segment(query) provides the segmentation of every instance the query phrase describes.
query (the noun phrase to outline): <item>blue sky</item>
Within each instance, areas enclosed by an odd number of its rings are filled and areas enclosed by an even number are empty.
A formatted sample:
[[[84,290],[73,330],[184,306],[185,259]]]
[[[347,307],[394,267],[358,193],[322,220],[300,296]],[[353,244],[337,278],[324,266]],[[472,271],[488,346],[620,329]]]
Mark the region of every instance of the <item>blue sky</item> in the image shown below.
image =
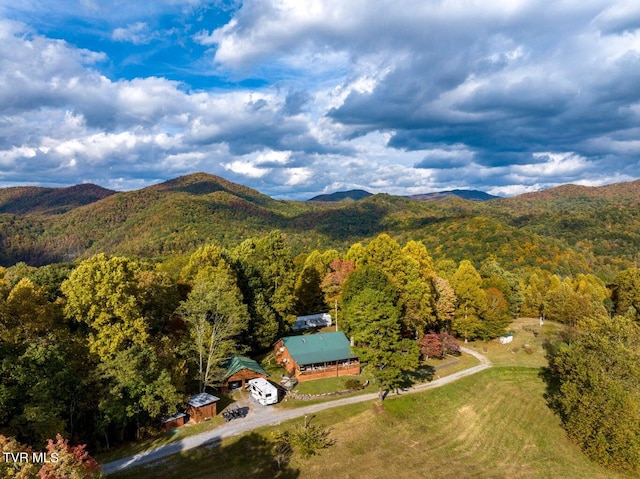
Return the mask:
[[[454,188],[479,189],[498,195],[511,195],[569,183],[600,185],[640,178],[640,4],[636,1],[426,0],[262,0],[242,1],[158,0],[151,2],[89,0],[0,2],[0,186],[31,184],[60,186],[91,182],[115,189],[135,189],[191,172],[206,171],[255,188],[277,198],[305,199],[316,194],[355,188],[395,194],[415,194]]]

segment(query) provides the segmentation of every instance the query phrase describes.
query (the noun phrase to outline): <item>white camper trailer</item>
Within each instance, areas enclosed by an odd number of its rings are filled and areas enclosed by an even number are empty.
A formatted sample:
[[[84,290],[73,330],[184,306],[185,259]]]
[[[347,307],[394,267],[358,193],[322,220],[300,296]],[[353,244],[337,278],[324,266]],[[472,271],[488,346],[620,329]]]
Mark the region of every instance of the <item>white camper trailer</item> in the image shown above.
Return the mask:
[[[276,387],[264,378],[255,378],[247,381],[247,388],[251,393],[252,397],[258,401],[262,405],[267,405],[276,404],[278,401],[278,391]]]

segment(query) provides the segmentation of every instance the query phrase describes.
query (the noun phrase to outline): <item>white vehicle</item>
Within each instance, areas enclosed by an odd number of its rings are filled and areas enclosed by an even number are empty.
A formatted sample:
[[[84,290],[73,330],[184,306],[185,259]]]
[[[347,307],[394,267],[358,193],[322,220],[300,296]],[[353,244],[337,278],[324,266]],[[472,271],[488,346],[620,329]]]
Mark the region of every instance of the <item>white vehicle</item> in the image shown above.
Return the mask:
[[[251,393],[252,397],[258,401],[262,405],[267,405],[276,404],[278,401],[278,389],[272,384],[264,378],[255,378],[247,381],[247,388]]]

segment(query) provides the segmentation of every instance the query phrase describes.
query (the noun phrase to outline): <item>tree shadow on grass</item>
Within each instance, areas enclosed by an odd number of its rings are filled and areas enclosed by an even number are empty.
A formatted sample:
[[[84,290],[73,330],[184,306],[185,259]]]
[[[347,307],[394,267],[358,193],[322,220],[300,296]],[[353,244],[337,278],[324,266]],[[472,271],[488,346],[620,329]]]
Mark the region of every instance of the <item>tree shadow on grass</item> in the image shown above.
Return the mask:
[[[172,479],[247,479],[251,478],[286,479],[295,479],[299,477],[300,471],[289,466],[289,462],[291,455],[291,450],[278,449],[276,441],[257,433],[251,433],[241,437],[230,444],[221,446],[218,440],[193,450],[187,451],[179,455],[174,455],[162,460],[156,465],[139,467],[120,473],[110,475],[109,479],[149,479],[153,478]]]
[[[413,385],[432,381],[435,375],[436,368],[432,366],[428,365],[423,365],[414,371],[407,372],[405,375],[405,381],[409,382],[409,386]]]
[[[283,456],[277,457],[282,452],[277,450],[276,442],[256,433],[252,433],[242,437],[230,445],[219,448],[219,459],[214,461],[213,466],[225,470],[211,477],[247,479],[252,478],[294,479],[299,477],[299,470],[289,467],[290,451]]]
[[[557,373],[553,367],[553,362],[561,342],[553,342],[546,338],[541,345],[545,351],[545,356],[548,361],[548,366],[540,368],[539,377],[545,382],[545,391],[543,395],[548,407],[564,421],[565,420],[559,400],[561,396],[561,391],[560,389],[561,383]]]

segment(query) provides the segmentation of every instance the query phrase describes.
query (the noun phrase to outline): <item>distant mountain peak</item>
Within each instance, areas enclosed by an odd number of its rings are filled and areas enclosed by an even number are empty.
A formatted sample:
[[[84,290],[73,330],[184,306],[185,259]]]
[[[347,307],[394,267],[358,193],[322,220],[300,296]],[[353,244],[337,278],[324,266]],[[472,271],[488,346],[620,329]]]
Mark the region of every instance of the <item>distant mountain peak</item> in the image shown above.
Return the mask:
[[[477,190],[467,190],[455,189],[451,190],[406,196],[409,198],[418,201],[427,201],[441,199],[445,198],[456,197],[471,201],[487,201],[499,198],[498,196],[491,195],[485,192]]]
[[[178,177],[150,187],[149,188],[162,191],[184,192],[194,195],[206,195],[218,192],[225,192],[258,204],[264,204],[274,201],[272,198],[246,186],[234,183],[216,175],[202,172],[198,172]]]
[[[43,214],[48,215],[64,213],[78,207],[93,203],[112,195],[116,192],[91,183],[84,183],[68,187],[53,188],[41,187],[15,187],[0,189],[0,213],[8,213],[20,215],[27,214]]]
[[[355,189],[352,190],[336,192],[329,194],[324,194],[318,195],[306,201],[331,202],[337,202],[350,200],[353,201],[357,201],[373,195],[365,190]]]

